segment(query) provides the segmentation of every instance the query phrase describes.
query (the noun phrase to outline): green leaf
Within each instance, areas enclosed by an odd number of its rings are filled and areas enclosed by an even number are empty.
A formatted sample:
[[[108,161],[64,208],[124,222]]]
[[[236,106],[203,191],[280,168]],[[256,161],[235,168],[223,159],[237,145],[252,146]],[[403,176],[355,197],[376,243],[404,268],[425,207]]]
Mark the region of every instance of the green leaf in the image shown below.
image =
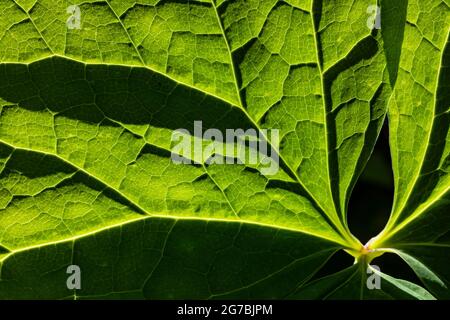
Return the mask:
[[[446,175],[448,130],[448,83],[446,38],[436,29],[449,30],[448,3],[439,1],[408,2],[404,39],[389,29],[404,23],[384,9],[383,33],[368,27],[368,7],[379,4],[377,0],[287,0],[99,1],[3,0],[0,7],[0,298],[147,298],[182,299],[311,297],[304,292],[317,285],[320,297],[433,298],[420,286],[379,273],[388,290],[367,293],[363,282],[368,262],[379,253],[382,244],[391,249],[399,243],[410,245],[411,226],[422,218],[435,215],[442,231],[448,232],[449,222],[442,213],[422,214],[435,209],[444,210],[449,183]],[[350,233],[347,221],[347,204],[352,190],[371,153],[387,111],[388,101],[397,196],[391,222],[373,246],[364,246]],[[183,128],[190,133],[185,137],[193,145],[209,146],[213,139],[196,134],[199,120],[205,129],[279,130],[280,142],[269,134],[260,136],[261,141],[269,141],[271,164],[279,160],[279,170],[273,176],[264,172],[268,162],[248,163],[237,153],[234,164],[210,163],[211,158],[224,154],[230,145],[217,143],[207,154],[184,156],[190,164],[178,164],[173,161],[174,134]],[[357,259],[358,264],[337,274],[311,282],[317,272],[337,250],[345,250]],[[68,265],[79,265],[82,271],[82,290],[71,290],[66,287]],[[417,127],[404,122],[402,105],[419,101],[426,107],[417,111]],[[434,234],[420,231],[425,243],[440,243]],[[402,144],[417,132],[417,137],[410,151]],[[405,98],[405,88],[415,79],[414,93]],[[79,27],[70,27],[68,20],[79,14]],[[440,271],[424,262],[419,269]],[[425,13],[429,10],[437,15],[436,24]],[[413,164],[403,149],[417,157]]]
[[[449,126],[450,76],[449,68],[450,64],[450,10],[448,1],[408,1],[407,18],[397,81],[389,105],[390,141],[396,190],[393,210],[389,221],[385,229],[373,242],[373,247],[381,247],[393,248],[415,271],[436,296],[449,298],[450,275],[448,269],[450,222],[448,212],[450,196],[450,179],[449,168],[450,150],[449,146],[450,136]]]
[[[299,233],[244,223],[144,217],[132,221],[109,226],[95,232],[49,245],[39,245],[18,250],[4,260],[1,271],[0,298],[6,299],[17,298],[87,299],[98,298],[174,298],[178,299],[189,298],[213,299],[236,298],[282,298],[306,281],[338,247],[326,241]],[[82,271],[81,291],[69,291],[65,286],[67,265],[79,265]]]

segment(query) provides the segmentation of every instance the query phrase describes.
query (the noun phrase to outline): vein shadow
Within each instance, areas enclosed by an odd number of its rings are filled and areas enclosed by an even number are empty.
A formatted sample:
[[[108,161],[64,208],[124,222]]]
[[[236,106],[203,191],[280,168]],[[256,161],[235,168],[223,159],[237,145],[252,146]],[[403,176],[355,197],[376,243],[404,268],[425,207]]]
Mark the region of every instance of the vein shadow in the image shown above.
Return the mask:
[[[156,127],[172,129],[184,128],[193,131],[195,120],[202,120],[204,129],[213,128],[221,129],[232,128],[250,128],[251,124],[237,108],[221,100],[199,91],[194,90],[158,74],[152,72],[145,68],[99,64],[85,64],[60,57],[52,57],[29,64],[0,64],[0,97],[23,108],[34,111],[47,109],[52,112],[85,122],[98,123],[106,118],[122,124],[144,125],[149,124]]]

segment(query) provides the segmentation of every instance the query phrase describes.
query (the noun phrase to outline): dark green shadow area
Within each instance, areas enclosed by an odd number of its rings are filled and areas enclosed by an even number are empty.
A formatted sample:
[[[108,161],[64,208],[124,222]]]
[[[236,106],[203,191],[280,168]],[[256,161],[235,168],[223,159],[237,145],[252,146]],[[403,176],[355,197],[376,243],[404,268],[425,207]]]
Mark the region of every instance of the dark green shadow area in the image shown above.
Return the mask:
[[[180,84],[163,76],[144,68],[108,65],[85,64],[59,57],[53,57],[28,64],[0,64],[0,97],[23,108],[34,111],[47,109],[63,116],[92,123],[99,123],[106,118],[124,125],[149,124],[156,127],[171,129],[183,128],[193,132],[195,120],[203,120],[203,129],[216,128],[220,130],[228,128],[252,128],[251,123],[245,118],[240,110],[221,100]]]
[[[333,243],[296,232],[278,230],[255,225],[194,220],[179,220],[155,218],[146,219],[95,233],[77,240],[55,244],[20,252],[3,262],[2,277],[0,284],[0,298],[17,299],[38,298],[57,299],[73,297],[73,291],[66,288],[67,266],[74,264],[80,266],[82,274],[82,289],[76,292],[78,298],[143,298],[147,299],[266,298],[283,298],[293,292],[313,275],[337,249]]]
[[[8,249],[0,245],[0,255],[5,254],[10,252]]]
[[[15,150],[12,154],[5,166],[4,170],[0,175],[0,179],[5,176],[6,176],[11,172],[19,172],[24,177],[30,180],[51,175],[60,174],[68,175],[73,173],[77,170],[56,158],[51,156],[32,152],[25,150]]]
[[[383,38],[384,46],[384,51],[386,56],[388,72],[389,72],[390,83],[392,87],[395,85],[397,78],[402,45],[403,44],[404,32],[407,12],[408,0],[381,0],[381,34]]]

